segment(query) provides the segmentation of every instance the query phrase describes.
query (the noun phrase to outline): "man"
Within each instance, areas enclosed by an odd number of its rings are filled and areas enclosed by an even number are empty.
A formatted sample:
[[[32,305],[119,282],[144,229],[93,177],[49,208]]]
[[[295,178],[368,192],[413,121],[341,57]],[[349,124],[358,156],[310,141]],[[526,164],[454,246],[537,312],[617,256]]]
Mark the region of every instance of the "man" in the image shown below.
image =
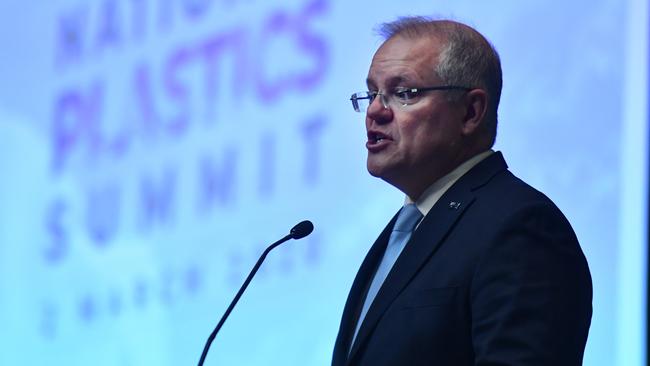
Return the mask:
[[[351,98],[354,109],[366,114],[368,171],[406,193],[405,205],[388,224],[368,253],[357,274],[345,306],[333,356],[332,365],[435,365],[439,366],[486,365],[581,365],[590,323],[592,291],[589,269],[574,233],[564,216],[548,198],[511,174],[501,153],[490,150],[496,137],[497,111],[501,89],[501,69],[498,55],[488,41],[474,29],[456,22],[413,18],[403,18],[380,28],[386,39],[374,55],[367,78],[368,92],[356,93]]]

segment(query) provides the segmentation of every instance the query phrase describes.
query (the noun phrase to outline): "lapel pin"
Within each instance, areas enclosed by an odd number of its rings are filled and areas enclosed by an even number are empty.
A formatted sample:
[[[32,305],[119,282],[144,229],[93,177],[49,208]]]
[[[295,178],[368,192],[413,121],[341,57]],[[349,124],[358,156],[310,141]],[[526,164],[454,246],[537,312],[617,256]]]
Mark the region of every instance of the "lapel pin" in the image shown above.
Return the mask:
[[[461,203],[459,202],[451,201],[449,204],[449,208],[452,209],[458,209],[460,207]]]

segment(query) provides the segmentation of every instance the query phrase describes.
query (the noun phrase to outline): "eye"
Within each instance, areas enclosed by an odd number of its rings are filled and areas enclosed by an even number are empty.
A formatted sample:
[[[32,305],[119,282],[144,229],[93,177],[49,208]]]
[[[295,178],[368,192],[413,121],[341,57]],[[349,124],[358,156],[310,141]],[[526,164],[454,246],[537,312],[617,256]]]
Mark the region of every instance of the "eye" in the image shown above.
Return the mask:
[[[370,104],[372,104],[372,103],[378,94],[378,91],[368,91],[367,94],[367,99],[368,99]]]
[[[418,90],[413,88],[398,88],[393,91],[394,96],[400,101],[400,102],[405,103],[413,102],[418,96]]]

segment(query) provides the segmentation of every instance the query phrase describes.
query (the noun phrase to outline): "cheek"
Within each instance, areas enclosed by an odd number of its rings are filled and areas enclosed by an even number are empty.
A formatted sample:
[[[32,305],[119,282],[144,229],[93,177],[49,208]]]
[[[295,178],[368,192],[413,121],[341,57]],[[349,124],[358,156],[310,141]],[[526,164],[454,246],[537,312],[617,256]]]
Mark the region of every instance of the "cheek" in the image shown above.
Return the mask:
[[[443,131],[439,125],[438,121],[432,120],[424,120],[419,120],[411,133],[413,138],[420,143],[424,144],[428,143],[430,144],[439,141],[443,135]]]
[[[444,154],[447,150],[452,149],[454,145],[458,142],[454,131],[447,126],[441,125],[439,120],[428,120],[424,121],[420,121],[420,124],[417,129],[413,132],[411,144],[411,150],[419,155],[429,158],[434,155]]]

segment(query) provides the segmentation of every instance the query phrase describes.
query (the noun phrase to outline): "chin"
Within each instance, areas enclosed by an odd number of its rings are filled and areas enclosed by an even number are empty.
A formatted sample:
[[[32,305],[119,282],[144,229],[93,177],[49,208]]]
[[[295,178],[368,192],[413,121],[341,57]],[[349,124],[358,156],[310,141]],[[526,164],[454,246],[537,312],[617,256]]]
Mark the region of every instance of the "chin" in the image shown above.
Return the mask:
[[[399,173],[395,167],[379,164],[375,164],[367,163],[367,169],[370,175],[374,177],[379,178],[387,182],[393,186],[394,179],[399,177]]]
[[[367,170],[371,176],[373,176],[379,178],[383,178],[385,169],[386,168],[378,164],[373,164],[369,161],[367,164]]]
[[[372,176],[378,178],[383,178],[382,174],[381,173],[376,171],[369,168],[368,169],[368,173]]]

